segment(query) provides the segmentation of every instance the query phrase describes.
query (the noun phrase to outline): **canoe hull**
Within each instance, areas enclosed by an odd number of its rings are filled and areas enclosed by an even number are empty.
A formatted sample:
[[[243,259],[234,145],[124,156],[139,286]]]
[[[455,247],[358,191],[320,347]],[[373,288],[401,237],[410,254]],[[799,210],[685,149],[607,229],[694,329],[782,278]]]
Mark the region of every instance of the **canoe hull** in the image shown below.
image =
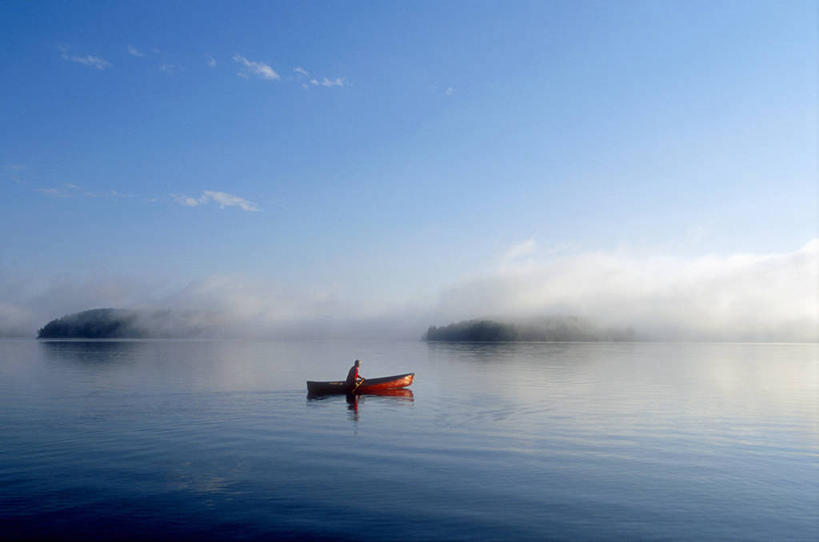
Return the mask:
[[[399,389],[407,387],[412,384],[414,377],[414,373],[397,375],[379,378],[367,379],[356,389],[356,393],[362,394],[373,393],[382,391]],[[344,381],[307,381],[307,385],[308,393],[315,395],[336,394],[341,394],[348,393],[352,391]]]

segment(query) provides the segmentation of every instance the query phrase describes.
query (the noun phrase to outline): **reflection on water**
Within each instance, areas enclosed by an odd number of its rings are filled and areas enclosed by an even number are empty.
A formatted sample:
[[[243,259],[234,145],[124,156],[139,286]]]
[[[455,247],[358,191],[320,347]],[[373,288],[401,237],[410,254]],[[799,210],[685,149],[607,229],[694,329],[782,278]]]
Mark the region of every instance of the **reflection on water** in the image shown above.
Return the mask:
[[[389,389],[387,390],[371,390],[366,392],[354,394],[308,394],[307,399],[309,404],[321,401],[323,405],[334,404],[343,404],[342,401],[347,404],[347,409],[351,415],[351,420],[359,422],[359,406],[371,403],[372,408],[377,408],[385,406],[382,401],[387,401],[394,405],[411,405],[414,401],[414,395],[411,389]]]
[[[582,539],[819,540],[819,360],[818,345],[666,344],[440,344],[346,341],[301,342],[161,341],[0,341],[0,539],[135,538],[217,539],[504,540]],[[389,394],[304,398],[304,382],[316,376],[345,373],[351,359],[359,358],[377,374],[417,373],[412,390],[392,390]]]
[[[133,341],[114,341],[98,340],[94,341],[78,340],[50,340],[37,342],[48,360],[84,364],[97,364],[101,363],[109,365],[128,361],[145,348],[147,342]]]

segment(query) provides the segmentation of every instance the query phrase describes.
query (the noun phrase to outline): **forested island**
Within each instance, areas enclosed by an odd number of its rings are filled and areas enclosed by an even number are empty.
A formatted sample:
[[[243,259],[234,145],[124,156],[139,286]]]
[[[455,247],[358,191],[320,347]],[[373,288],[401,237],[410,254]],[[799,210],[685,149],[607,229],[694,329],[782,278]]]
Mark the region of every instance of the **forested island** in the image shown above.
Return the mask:
[[[37,339],[59,339],[80,338],[84,339],[155,338],[172,338],[204,336],[213,330],[199,314],[197,318],[192,318],[190,314],[166,310],[145,311],[107,308],[88,310],[68,315],[48,322],[38,333]]]
[[[39,330],[37,339],[126,339],[211,337],[232,336],[231,331],[235,334],[236,326],[227,329],[223,320],[215,313],[194,311],[142,310],[99,308],[71,314],[52,320]],[[565,316],[513,321],[501,321],[489,319],[475,319],[458,322],[443,326],[430,326],[422,338],[426,341],[457,342],[507,342],[522,341],[545,342],[592,341],[627,341],[636,339],[632,329],[603,328],[577,317]]]
[[[516,341],[561,342],[588,341],[625,341],[634,340],[635,334],[632,329],[622,329],[600,328],[580,318],[579,317],[554,317],[519,323],[500,322],[486,319],[476,319],[459,322],[440,327],[430,326],[423,338],[427,341],[501,342]]]

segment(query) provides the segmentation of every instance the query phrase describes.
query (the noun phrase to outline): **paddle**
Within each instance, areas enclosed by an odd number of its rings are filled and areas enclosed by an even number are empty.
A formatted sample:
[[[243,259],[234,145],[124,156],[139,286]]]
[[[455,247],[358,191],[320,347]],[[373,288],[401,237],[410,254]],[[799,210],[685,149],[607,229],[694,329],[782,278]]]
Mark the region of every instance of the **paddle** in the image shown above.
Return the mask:
[[[359,387],[365,380],[364,378],[361,378],[355,385],[351,392],[350,393],[352,394],[356,392]]]

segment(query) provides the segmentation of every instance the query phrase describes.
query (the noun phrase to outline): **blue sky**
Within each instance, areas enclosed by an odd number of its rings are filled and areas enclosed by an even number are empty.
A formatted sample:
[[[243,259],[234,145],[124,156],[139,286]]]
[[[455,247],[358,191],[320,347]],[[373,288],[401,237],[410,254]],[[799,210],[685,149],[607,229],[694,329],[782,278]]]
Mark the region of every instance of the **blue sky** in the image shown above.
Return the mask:
[[[40,298],[47,285],[113,281],[156,298],[216,276],[263,282],[285,290],[316,291],[373,307],[435,301],[443,290],[494,270],[515,247],[528,246],[540,260],[599,252],[686,259],[795,252],[817,236],[817,177],[817,3],[806,2],[543,2],[121,2],[117,3],[5,2],[0,8],[0,225],[5,233],[0,252],[0,276],[11,307],[27,307],[21,288]],[[58,309],[86,309],[79,298]]]

